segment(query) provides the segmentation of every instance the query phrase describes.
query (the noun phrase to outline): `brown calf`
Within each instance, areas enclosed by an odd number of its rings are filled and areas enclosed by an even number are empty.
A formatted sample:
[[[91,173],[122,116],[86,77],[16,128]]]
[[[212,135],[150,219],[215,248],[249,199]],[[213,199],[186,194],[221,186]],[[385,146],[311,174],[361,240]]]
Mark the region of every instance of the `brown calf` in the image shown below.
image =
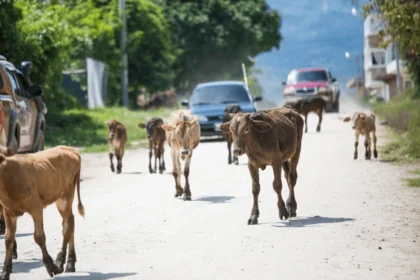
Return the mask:
[[[315,98],[307,99],[302,99],[297,101],[297,102],[286,105],[287,107],[295,109],[298,113],[304,115],[305,119],[305,133],[307,133],[307,127],[308,129],[307,121],[308,113],[313,112],[317,114],[319,119],[316,131],[319,132],[321,131],[321,126],[323,114],[326,105],[326,101],[321,97],[313,97]]]
[[[34,223],[34,240],[41,248],[43,262],[50,277],[63,272],[66,259],[67,245],[69,248],[66,272],[75,272],[76,257],[74,239],[74,218],[72,207],[75,191],[77,187],[78,205],[78,213],[84,217],[84,207],[80,198],[80,182],[81,160],[80,154],[75,149],[65,146],[57,146],[57,147],[31,154],[17,155],[10,157],[0,156],[0,202],[3,207],[3,212],[6,225],[5,243],[6,249],[4,265],[0,279],[9,279],[12,268],[12,255],[17,223],[17,218],[27,212],[32,216]],[[55,202],[62,219],[63,233],[63,241],[61,249],[57,256],[55,265],[46,248],[46,239],[43,226],[43,208]]]
[[[344,122],[348,122],[352,119],[354,120],[353,127],[351,128],[355,129],[355,144],[354,159],[357,159],[358,155],[358,150],[357,152],[359,141],[359,136],[364,134],[365,138],[364,146],[365,144],[365,159],[371,159],[371,139],[370,134],[372,133],[373,142],[374,146],[374,157],[377,158],[378,154],[376,147],[377,140],[376,133],[376,129],[375,120],[376,118],[374,114],[367,114],[360,112],[355,112],[352,118],[348,117],[344,118]]]
[[[109,149],[110,167],[112,172],[116,171],[115,170],[113,162],[114,153],[117,159],[117,174],[121,173],[122,169],[122,159],[124,155],[124,146],[127,141],[127,134],[125,126],[121,123],[114,119],[112,119],[106,123],[109,128],[109,135],[108,139]]]
[[[297,204],[295,198],[294,189],[297,179],[297,166],[299,161],[304,124],[303,119],[295,110],[284,107],[274,109],[259,111],[259,112],[248,114],[238,113],[232,116],[232,120],[221,125],[221,129],[227,133],[229,132],[233,135],[234,147],[233,153],[238,156],[245,154],[249,157],[248,166],[252,180],[253,205],[250,218],[248,220],[248,224],[257,224],[259,215],[258,198],[260,192],[259,173],[259,167],[264,171],[267,165],[271,165],[274,172],[274,178],[273,187],[278,196],[278,207],[280,219],[296,216]],[[281,194],[282,188],[281,173],[282,167],[289,187],[289,196],[285,205]]]
[[[176,187],[175,197],[183,195],[183,200],[191,200],[191,194],[189,182],[189,176],[191,157],[192,159],[193,150],[198,146],[200,139],[200,126],[197,117],[193,116],[189,110],[180,109],[172,112],[168,124],[162,126],[166,133],[166,138],[168,143],[171,148],[171,154],[173,170],[172,173],[175,180],[175,189]],[[181,164],[180,159],[185,161],[184,169],[185,183],[185,188],[183,189],[180,182],[181,178]]]
[[[156,167],[157,163],[157,159],[159,159],[159,171],[161,175],[165,169],[164,154],[164,145],[166,138],[165,131],[162,127],[164,121],[160,118],[151,118],[148,122],[144,123],[140,123],[137,125],[141,128],[145,128],[147,132],[147,136],[149,141],[149,173],[156,173],[157,168]],[[152,169],[151,161],[152,157],[152,151],[154,151],[155,160],[154,163],[154,169]]]
[[[242,110],[240,106],[236,104],[234,104],[227,106],[224,110],[223,123],[227,122],[231,120],[231,115],[241,112],[242,112]],[[231,164],[232,162],[231,148],[233,140],[231,135],[232,134],[223,132],[225,138],[227,142],[228,152],[228,164]],[[237,155],[233,155],[233,162],[237,165],[239,164]]]

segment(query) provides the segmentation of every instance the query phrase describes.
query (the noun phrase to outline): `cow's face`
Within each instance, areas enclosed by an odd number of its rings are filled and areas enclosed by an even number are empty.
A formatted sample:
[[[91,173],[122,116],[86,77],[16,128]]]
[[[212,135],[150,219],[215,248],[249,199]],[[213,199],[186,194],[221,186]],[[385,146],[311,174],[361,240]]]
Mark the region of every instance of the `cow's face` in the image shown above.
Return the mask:
[[[107,122],[107,123],[109,130],[109,140],[113,140],[114,139],[117,132],[117,128],[118,122],[114,119]]]
[[[167,132],[172,132],[172,141],[175,141],[180,148],[180,157],[184,158],[191,155],[193,150],[193,135],[194,129],[198,129],[194,126],[197,124],[198,120],[199,119],[195,118],[191,121],[182,121],[178,122],[176,126],[162,125],[162,128]]]
[[[253,135],[266,132],[273,127],[267,122],[258,119],[258,115],[252,114],[248,114],[238,113],[232,115],[231,121],[222,124],[220,128],[223,132],[231,134],[233,139],[234,147],[233,151],[234,155],[239,156],[243,155],[245,152],[245,148],[247,144],[252,142],[255,138]]]

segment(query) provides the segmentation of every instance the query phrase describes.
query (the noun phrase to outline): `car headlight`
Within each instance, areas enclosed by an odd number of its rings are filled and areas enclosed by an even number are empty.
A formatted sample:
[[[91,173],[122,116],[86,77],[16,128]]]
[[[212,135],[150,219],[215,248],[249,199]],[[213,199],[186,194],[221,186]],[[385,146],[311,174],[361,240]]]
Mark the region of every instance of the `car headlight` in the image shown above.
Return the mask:
[[[319,87],[318,92],[322,94],[325,94],[329,92],[327,91],[329,91],[327,87]]]
[[[294,87],[289,87],[284,90],[284,95],[289,95],[296,94],[296,91]]]
[[[208,118],[202,115],[198,115],[198,117],[197,115],[198,121],[203,122],[209,121],[208,120]]]

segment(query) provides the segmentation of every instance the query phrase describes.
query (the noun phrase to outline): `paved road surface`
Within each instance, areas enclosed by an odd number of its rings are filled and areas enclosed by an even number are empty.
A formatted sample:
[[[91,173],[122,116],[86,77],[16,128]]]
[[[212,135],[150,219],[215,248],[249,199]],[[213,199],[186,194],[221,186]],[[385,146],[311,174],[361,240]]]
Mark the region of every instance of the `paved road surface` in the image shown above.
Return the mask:
[[[310,117],[309,131],[304,137],[296,193],[298,205],[297,218],[287,221],[279,221],[275,194],[272,188],[273,173],[270,167],[261,173],[260,216],[258,226],[247,226],[247,221],[252,207],[251,181],[246,164],[246,157],[240,157],[240,166],[227,166],[227,150],[224,142],[200,143],[192,159],[191,176],[192,202],[186,202],[174,198],[174,183],[170,173],[149,175],[147,171],[147,149],[128,151],[124,161],[123,174],[115,175],[109,171],[107,154],[83,155],[83,179],[81,193],[86,210],[86,219],[76,216],[77,273],[59,275],[56,279],[169,279],[219,279],[306,279],[420,279],[420,214],[419,190],[404,187],[400,181],[406,176],[407,167],[398,167],[378,161],[353,160],[353,133],[350,124],[341,122],[336,114],[326,114],[321,134],[315,133],[316,117]],[[19,259],[15,261],[12,279],[49,279],[41,261],[41,252],[32,239],[33,225],[30,216],[24,215],[18,222],[18,247]],[[61,220],[55,206],[45,209],[45,227],[49,252],[55,258],[61,243]],[[358,105],[348,100],[343,104],[341,115],[350,114]],[[283,180],[283,196],[287,199],[288,191]],[[167,172],[171,171],[171,163],[167,152]],[[0,246],[0,256],[4,257],[4,247]],[[361,146],[359,155],[364,156]]]

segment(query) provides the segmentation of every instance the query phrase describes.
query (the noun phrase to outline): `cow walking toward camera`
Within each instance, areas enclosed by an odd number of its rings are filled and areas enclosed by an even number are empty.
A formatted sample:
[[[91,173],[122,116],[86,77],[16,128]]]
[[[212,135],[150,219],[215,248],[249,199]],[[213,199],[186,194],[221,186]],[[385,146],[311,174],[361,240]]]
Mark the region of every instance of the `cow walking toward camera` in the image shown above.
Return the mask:
[[[238,113],[232,116],[231,121],[222,124],[221,129],[226,133],[230,132],[233,138],[234,148],[233,152],[237,157],[246,154],[248,158],[248,166],[252,180],[253,205],[250,218],[248,220],[248,224],[257,224],[259,216],[258,196],[260,192],[259,173],[259,169],[265,170],[267,165],[272,166],[274,174],[273,188],[278,197],[278,207],[280,220],[296,216],[297,204],[295,197],[294,190],[297,180],[297,166],[299,161],[303,131],[304,122],[302,117],[295,110],[284,107],[274,109],[261,111],[253,113]],[[281,193],[282,189],[281,172],[283,168],[289,189],[289,196],[285,205]]]
[[[124,146],[127,141],[127,134],[125,126],[121,123],[114,119],[112,119],[106,123],[109,129],[109,133],[108,140],[109,149],[110,167],[112,172],[116,171],[115,170],[113,162],[113,156],[117,157],[117,174],[121,173],[122,169],[122,159],[124,155]]]
[[[308,126],[307,121],[309,112],[315,112],[318,116],[318,124],[316,129],[316,133],[321,131],[321,126],[323,115],[327,102],[321,97],[313,97],[315,98],[307,99],[303,99],[299,100],[296,102],[285,105],[292,108],[305,117],[305,133],[307,133]]]
[[[231,120],[231,116],[242,111],[241,107],[237,104],[233,104],[228,106],[224,109],[223,123],[225,123]],[[231,135],[232,134],[223,132],[224,138],[225,138],[227,142],[228,152],[228,164],[230,164],[233,162],[237,165],[239,164],[238,157],[235,155],[233,155],[233,161],[232,160],[232,155],[231,148],[233,140]]]
[[[50,277],[62,273],[67,259],[66,272],[75,272],[76,254],[75,250],[74,235],[75,226],[72,208],[75,191],[77,190],[78,206],[79,215],[84,216],[84,208],[80,196],[80,184],[81,158],[79,153],[74,148],[65,146],[57,146],[57,147],[31,154],[17,155],[8,158],[0,153],[0,202],[3,208],[4,219],[6,224],[5,243],[5,259],[2,273],[0,279],[9,279],[12,269],[13,250],[17,224],[17,218],[25,213],[30,214],[34,222],[34,239],[41,249],[43,262]],[[47,250],[43,222],[43,209],[54,202],[62,218],[63,236],[62,246],[54,263]],[[67,246],[69,250],[67,256]]]
[[[147,137],[149,141],[149,173],[156,173],[157,169],[157,160],[159,160],[159,173],[162,174],[165,169],[164,152],[164,145],[166,138],[165,131],[162,127],[164,121],[160,118],[153,118],[145,123],[140,123],[137,125],[141,128],[145,128],[147,132]],[[152,163],[151,165],[153,153],[154,151],[154,169],[152,169]]]
[[[354,159],[358,159],[358,152],[359,136],[364,134],[365,140],[364,144],[365,146],[365,159],[370,161],[371,157],[371,138],[370,134],[372,134],[374,149],[373,153],[376,160],[378,156],[376,145],[377,141],[376,132],[376,127],[375,122],[376,118],[373,113],[368,114],[360,112],[355,112],[352,118],[348,117],[344,118],[344,122],[348,122],[353,119],[354,120],[353,127],[352,127],[355,131],[355,144]]]
[[[193,150],[198,146],[200,139],[200,126],[197,117],[193,116],[190,111],[181,109],[172,112],[170,116],[168,124],[161,125],[164,130],[165,129],[167,142],[171,149],[171,155],[173,168],[172,173],[175,180],[175,197],[179,197],[183,195],[183,200],[191,200],[191,193],[189,181],[190,166]],[[183,172],[185,177],[185,188],[181,188],[181,160],[186,162],[185,163]]]

